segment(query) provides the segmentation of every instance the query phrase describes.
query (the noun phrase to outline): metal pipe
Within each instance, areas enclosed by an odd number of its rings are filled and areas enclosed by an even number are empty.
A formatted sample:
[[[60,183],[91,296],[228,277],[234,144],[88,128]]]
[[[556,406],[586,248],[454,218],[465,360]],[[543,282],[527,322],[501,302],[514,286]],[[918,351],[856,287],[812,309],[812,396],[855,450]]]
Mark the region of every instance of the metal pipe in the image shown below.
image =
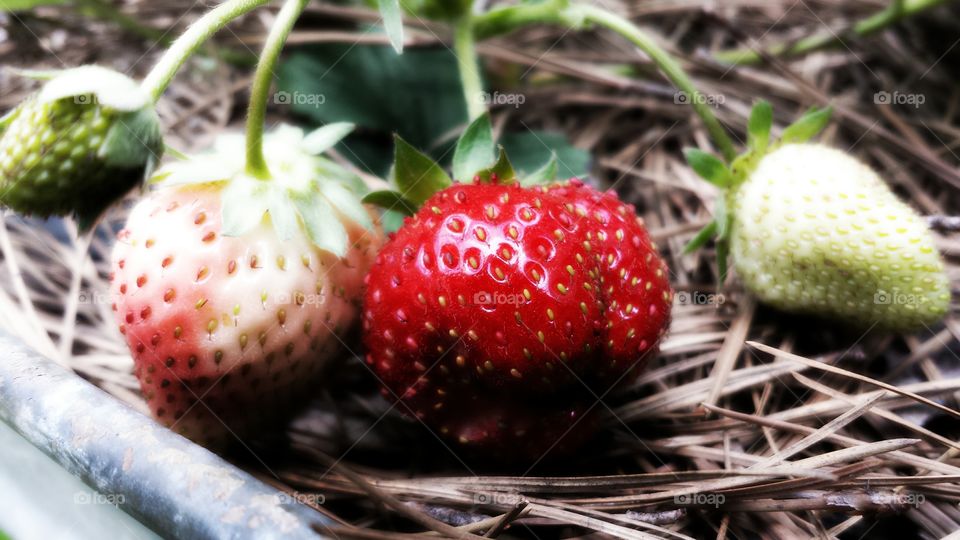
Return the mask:
[[[113,500],[123,502],[118,506],[164,537],[199,539],[245,538],[260,539],[287,538],[318,538],[311,524],[331,525],[328,518],[230,464],[211,452],[166,429],[74,374],[28,348],[16,337],[0,330],[0,418],[68,471]]]

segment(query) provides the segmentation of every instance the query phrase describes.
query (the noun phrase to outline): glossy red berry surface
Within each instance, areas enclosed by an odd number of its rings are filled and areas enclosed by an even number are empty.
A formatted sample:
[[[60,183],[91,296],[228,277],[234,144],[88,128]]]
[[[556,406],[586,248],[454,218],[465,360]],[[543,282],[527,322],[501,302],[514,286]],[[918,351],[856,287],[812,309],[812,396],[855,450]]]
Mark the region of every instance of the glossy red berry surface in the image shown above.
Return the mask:
[[[668,323],[672,298],[665,266],[632,208],[579,182],[551,188],[526,188],[515,185],[457,184],[436,194],[387,242],[368,277],[363,324],[368,363],[382,380],[387,397],[403,399],[403,408],[458,443],[489,452],[524,449],[523,454],[537,454],[554,445],[607,390],[630,379],[655,349]]]

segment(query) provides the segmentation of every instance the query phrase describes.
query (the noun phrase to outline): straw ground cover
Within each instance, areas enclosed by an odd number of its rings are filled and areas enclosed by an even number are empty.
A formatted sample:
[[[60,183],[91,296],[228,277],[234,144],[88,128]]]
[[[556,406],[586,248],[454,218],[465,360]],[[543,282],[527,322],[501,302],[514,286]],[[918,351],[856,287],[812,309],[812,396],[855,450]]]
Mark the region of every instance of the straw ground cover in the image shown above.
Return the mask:
[[[943,323],[908,336],[855,331],[811,318],[785,316],[753,302],[732,279],[718,292],[712,251],[683,255],[683,245],[709,220],[717,192],[683,163],[683,146],[711,147],[707,129],[646,58],[614,34],[535,27],[478,44],[487,73],[495,129],[504,132],[562,132],[575,147],[590,151],[593,179],[635,204],[668,260],[677,294],[671,331],[658,358],[634,385],[596,399],[606,423],[602,435],[574,458],[544,459],[531,469],[505,470],[468,463],[421,425],[402,416],[402,406],[380,398],[372,375],[348,352],[310,406],[283,434],[245,442],[231,455],[237,463],[342,524],[319,533],[344,537],[448,536],[669,538],[803,537],[945,536],[960,528],[957,397],[960,393],[960,324],[952,312]],[[872,19],[882,6],[875,2],[710,2],[608,2],[652,32],[692,75],[717,116],[738,143],[752,102],[761,96],[774,103],[776,132],[809,106],[832,104],[836,115],[823,140],[868,160],[898,192],[931,221],[952,280],[958,278],[958,98],[953,74],[960,63],[960,10],[954,5]],[[0,324],[118,398],[145,411],[128,354],[112,322],[106,282],[112,228],[124,221],[119,208],[101,226],[85,259],[67,228],[59,232],[11,215],[0,230],[3,271]],[[127,30],[56,7],[4,19],[3,64],[48,63],[50,68],[96,61],[139,72],[157,53],[140,34],[153,29],[180,28],[202,11],[185,3],[130,2],[121,11],[138,22]],[[244,18],[216,42],[223,61],[197,60],[158,105],[165,126],[177,135],[167,142],[182,151],[201,147],[219,131],[240,126],[251,52],[259,49],[272,13]],[[380,19],[374,10],[313,4],[290,38],[291,46],[386,47],[387,38],[369,27]],[[453,36],[444,26],[413,19],[406,37],[408,50],[444,50]],[[9,108],[30,89],[5,73],[0,80],[0,107]],[[364,172],[363,152],[339,150],[343,163]],[[267,123],[291,117],[291,108],[276,102]],[[64,308],[78,311],[75,324],[62,325]],[[59,353],[65,335],[73,342],[68,355]],[[83,280],[70,291],[75,271]]]

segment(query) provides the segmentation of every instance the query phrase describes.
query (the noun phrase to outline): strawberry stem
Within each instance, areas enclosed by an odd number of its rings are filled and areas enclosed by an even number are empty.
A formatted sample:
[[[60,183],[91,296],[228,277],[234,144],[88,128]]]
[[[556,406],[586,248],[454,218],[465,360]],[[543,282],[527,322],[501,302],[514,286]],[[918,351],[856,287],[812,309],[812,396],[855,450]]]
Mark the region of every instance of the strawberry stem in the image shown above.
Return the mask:
[[[246,170],[249,175],[262,179],[270,178],[263,152],[263,132],[266,108],[276,64],[285,43],[296,21],[310,0],[287,0],[279,12],[276,19],[267,36],[254,76],[247,116],[246,133]]]
[[[456,21],[454,32],[454,51],[456,56],[469,118],[467,120],[472,121],[482,115],[486,110],[483,99],[483,88],[479,70],[477,54],[476,52],[472,14],[468,11]]]
[[[794,57],[840,45],[848,32],[835,32],[831,30],[827,32],[814,34],[788,44],[780,43],[766,49],[765,54],[749,49],[733,49],[719,52],[714,56],[719,61],[736,65],[747,65],[760,63],[766,55],[777,57]],[[948,0],[894,0],[888,7],[856,23],[850,28],[849,33],[862,38],[878,32],[906,18],[926,10],[945,4]]]
[[[473,18],[472,25],[475,38],[483,39],[506,33],[531,24],[555,24],[580,29],[587,23],[594,23],[621,34],[648,55],[673,84],[688,96],[688,100],[702,120],[711,136],[728,163],[736,157],[736,151],[733,142],[712,111],[710,105],[678,63],[652,39],[629,20],[596,6],[583,3],[569,3],[565,0],[546,0],[538,3],[511,5],[494,9]]]
[[[697,89],[692,81],[670,54],[662,48],[657,43],[630,21],[618,15],[592,5],[580,4],[571,7],[587,21],[592,22],[621,34],[648,55],[674,85],[688,96],[688,100],[695,111],[701,118],[725,159],[728,163],[736,157],[737,153],[731,139],[714,114],[708,101]]]
[[[188,28],[168,49],[140,85],[151,97],[154,101],[158,100],[183,64],[214,34],[236,18],[253,10],[269,2],[269,0],[228,0],[208,12]]]

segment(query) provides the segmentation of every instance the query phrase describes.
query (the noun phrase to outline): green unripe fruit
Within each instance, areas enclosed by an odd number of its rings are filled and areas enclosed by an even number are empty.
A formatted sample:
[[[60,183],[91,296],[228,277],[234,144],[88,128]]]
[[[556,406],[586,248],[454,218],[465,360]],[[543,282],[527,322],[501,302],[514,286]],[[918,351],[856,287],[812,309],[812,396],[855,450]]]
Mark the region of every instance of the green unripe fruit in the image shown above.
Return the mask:
[[[121,74],[102,68],[90,66],[63,72],[52,80],[39,92],[23,102],[0,121],[0,203],[22,214],[43,216],[75,214],[82,228],[90,226],[105,208],[142,182],[163,153],[163,145],[157,116],[152,106],[135,83]],[[101,90],[97,85],[110,85],[110,90]]]
[[[950,288],[943,264],[925,221],[891,191],[875,171],[842,151],[815,144],[786,144],[762,158],[748,178],[728,194],[728,204],[733,218],[730,242],[735,267],[745,286],[760,299],[783,310],[835,317],[865,328],[875,326],[898,331],[914,330],[941,320],[950,305]]]

